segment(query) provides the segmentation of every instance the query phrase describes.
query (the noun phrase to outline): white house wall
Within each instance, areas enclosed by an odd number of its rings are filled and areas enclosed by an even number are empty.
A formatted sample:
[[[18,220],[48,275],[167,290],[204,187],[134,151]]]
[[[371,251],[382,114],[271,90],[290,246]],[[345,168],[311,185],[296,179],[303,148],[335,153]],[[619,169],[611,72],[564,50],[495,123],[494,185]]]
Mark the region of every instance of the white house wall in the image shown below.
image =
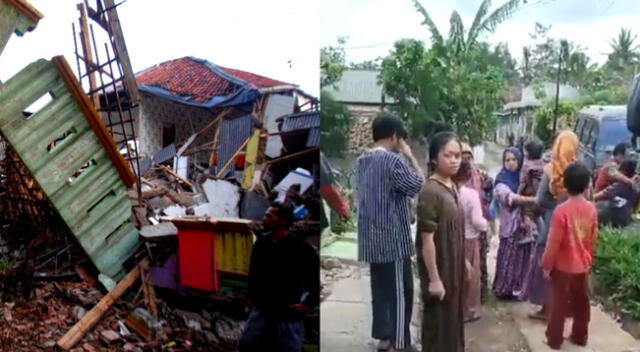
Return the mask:
[[[194,133],[198,131],[213,121],[217,116],[217,111],[213,112],[198,108],[172,102],[161,99],[146,94],[142,96],[141,105],[141,113],[137,124],[138,128],[136,135],[140,142],[140,151],[141,156],[152,156],[157,152],[162,149],[162,136],[163,126],[174,124],[176,127],[176,134],[175,139],[176,143],[180,143],[184,142]],[[191,146],[196,146],[213,141],[215,134],[215,128],[211,128],[210,130],[198,137]],[[198,153],[198,162],[208,162],[209,153]]]

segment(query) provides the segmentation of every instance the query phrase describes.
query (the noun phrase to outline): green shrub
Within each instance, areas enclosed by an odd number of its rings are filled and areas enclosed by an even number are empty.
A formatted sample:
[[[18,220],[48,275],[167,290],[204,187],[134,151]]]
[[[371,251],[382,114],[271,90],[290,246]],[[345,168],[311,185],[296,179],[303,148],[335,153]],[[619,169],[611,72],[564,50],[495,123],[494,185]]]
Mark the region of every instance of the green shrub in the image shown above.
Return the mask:
[[[594,266],[594,271],[599,286],[603,287],[610,295],[608,298],[621,307],[622,311],[631,315],[636,319],[640,318],[640,236],[637,228],[616,229],[604,228],[600,230]]]

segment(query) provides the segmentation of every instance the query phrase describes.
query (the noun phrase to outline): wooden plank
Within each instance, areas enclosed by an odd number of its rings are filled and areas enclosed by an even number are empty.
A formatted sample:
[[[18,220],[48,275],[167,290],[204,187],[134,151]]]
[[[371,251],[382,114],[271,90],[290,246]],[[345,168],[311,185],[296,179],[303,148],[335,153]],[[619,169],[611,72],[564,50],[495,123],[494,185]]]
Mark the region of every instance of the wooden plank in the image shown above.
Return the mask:
[[[132,187],[135,183],[136,178],[129,166],[117,149],[115,142],[110,134],[107,130],[100,116],[87,97],[84,93],[81,87],[63,56],[55,56],[52,60],[61,77],[65,83],[69,91],[85,117],[109,156],[127,188]]]
[[[125,42],[119,19],[114,0],[104,0],[105,7],[108,9],[108,21],[114,41],[116,53],[122,67],[124,79],[124,85],[133,106],[140,104],[140,96],[128,52]]]
[[[77,323],[61,338],[57,341],[57,345],[64,350],[69,350],[91,329],[102,319],[102,317],[110,308],[140,277],[140,266],[136,266],[132,271],[128,273],[126,277],[118,283],[114,289],[106,295]],[[146,259],[139,265],[147,265]]]
[[[89,73],[89,83],[90,91],[92,92],[96,91],[97,86],[95,72],[91,69],[91,65],[94,61],[89,32],[89,28],[86,9],[83,3],[78,3],[77,7],[80,13],[80,17],[79,20],[81,29],[80,34],[80,40],[83,51],[86,72]],[[96,109],[100,108],[99,94],[91,93],[93,105]]]

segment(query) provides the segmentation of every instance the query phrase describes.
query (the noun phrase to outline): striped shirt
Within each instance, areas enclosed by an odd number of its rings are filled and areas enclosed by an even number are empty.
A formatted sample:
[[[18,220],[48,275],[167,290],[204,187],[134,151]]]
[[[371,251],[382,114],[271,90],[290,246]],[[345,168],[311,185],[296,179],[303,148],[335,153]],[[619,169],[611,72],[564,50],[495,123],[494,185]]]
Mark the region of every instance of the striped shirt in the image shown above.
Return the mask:
[[[415,252],[410,233],[411,211],[410,200],[419,194],[424,179],[417,172],[409,168],[407,164],[399,155],[381,148],[376,148],[365,152],[357,162],[356,179],[358,198],[358,257],[360,261],[372,263],[384,263],[396,261],[413,256]]]

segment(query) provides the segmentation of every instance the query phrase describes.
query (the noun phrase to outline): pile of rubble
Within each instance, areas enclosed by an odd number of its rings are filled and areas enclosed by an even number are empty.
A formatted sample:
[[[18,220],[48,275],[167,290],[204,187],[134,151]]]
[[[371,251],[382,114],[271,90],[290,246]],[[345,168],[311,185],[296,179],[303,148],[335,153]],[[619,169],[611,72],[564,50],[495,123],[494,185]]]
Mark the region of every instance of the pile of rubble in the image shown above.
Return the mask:
[[[132,293],[128,299],[120,300],[112,306],[99,323],[79,341],[71,351],[88,351],[113,350],[124,351],[177,350],[209,351],[213,349],[219,351],[234,351],[244,328],[243,319],[235,319],[223,316],[211,306],[207,306],[194,312],[170,307],[164,300],[157,300],[157,316],[155,317],[141,304],[140,292],[137,296]],[[103,298],[103,294],[92,284],[85,282],[67,282],[47,283],[36,288],[34,298],[29,302],[5,302],[2,308],[0,326],[0,350],[49,350],[55,346],[59,337],[71,328],[81,319]]]
[[[227,102],[226,106],[201,109],[206,126],[183,141],[174,141],[151,157],[139,152],[141,124],[134,126],[140,99],[113,0],[96,0],[96,8],[80,5],[81,44],[87,52],[90,35],[86,31],[89,18],[106,30],[114,53],[106,64],[75,53],[87,72],[77,72],[81,79],[90,79],[105,66],[122,68],[122,85],[104,86],[85,91],[63,56],[35,61],[7,81],[0,83],[0,135],[0,259],[0,288],[3,304],[0,308],[0,350],[46,350],[54,348],[79,351],[107,350],[209,350],[234,351],[243,330],[249,307],[247,300],[249,264],[255,231],[260,230],[260,221],[273,200],[291,205],[297,218],[291,232],[319,249],[319,116],[317,99],[309,96],[303,105],[298,87],[290,85],[258,89],[252,85],[241,86],[245,93],[205,100]],[[0,33],[0,53],[13,32],[20,34],[34,30],[42,16],[24,0],[0,0],[0,18],[9,30]],[[315,313],[308,315],[306,343],[318,346],[319,316]],[[30,111],[29,107],[42,95],[52,98],[39,111]],[[117,109],[120,124],[113,123],[112,116]],[[199,147],[195,140],[212,137]],[[213,76],[219,69],[205,65]]]

